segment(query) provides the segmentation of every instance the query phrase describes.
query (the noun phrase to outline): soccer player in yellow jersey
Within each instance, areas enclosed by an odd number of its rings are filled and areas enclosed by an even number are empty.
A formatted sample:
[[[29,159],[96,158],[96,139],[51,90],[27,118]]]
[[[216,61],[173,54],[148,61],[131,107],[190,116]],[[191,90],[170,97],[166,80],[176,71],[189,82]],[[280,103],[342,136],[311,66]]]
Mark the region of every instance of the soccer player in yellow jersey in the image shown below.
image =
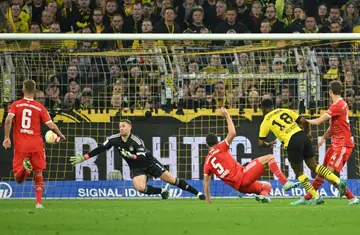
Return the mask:
[[[292,110],[277,108],[279,109],[274,109],[272,100],[268,99],[264,99],[261,104],[261,106],[264,118],[260,128],[259,139],[259,146],[272,147],[275,142],[265,142],[267,135],[271,132],[281,141],[288,154],[288,158],[295,173],[299,181],[312,196],[312,204],[323,204],[324,200],[312,186],[308,177],[303,171],[303,159],[308,167],[331,182],[336,184],[339,191],[339,196],[342,197],[346,191],[346,181],[341,180],[324,166],[316,163],[314,150],[312,146],[311,136],[309,132],[309,124],[306,119],[300,116]]]

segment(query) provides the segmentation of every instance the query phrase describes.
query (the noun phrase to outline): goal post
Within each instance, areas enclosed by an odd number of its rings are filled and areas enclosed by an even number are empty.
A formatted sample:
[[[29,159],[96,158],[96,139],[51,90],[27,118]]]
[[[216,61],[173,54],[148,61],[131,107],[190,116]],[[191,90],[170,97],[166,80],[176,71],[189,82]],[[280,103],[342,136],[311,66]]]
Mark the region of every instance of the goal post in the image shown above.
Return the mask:
[[[338,79],[344,83],[344,96],[350,107],[350,118],[355,146],[353,155],[339,176],[347,181],[354,194],[359,195],[360,161],[360,128],[359,124],[360,98],[358,86],[360,71],[360,58],[358,54],[359,34],[256,34],[133,34],[0,34],[0,94],[3,107],[0,111],[1,121],[6,117],[8,103],[21,97],[22,80],[33,79],[38,83],[36,99],[47,107],[50,114],[67,138],[67,142],[56,145],[45,145],[47,156],[47,169],[44,173],[45,185],[45,198],[145,198],[146,196],[135,191],[131,183],[129,167],[116,151],[112,149],[75,167],[70,166],[69,157],[87,152],[105,141],[106,137],[118,132],[118,121],[125,117],[133,121],[133,132],[143,138],[146,147],[173,175],[186,180],[202,192],[203,165],[207,150],[204,139],[208,133],[216,133],[221,140],[228,134],[226,122],[217,109],[222,106],[226,106],[233,118],[237,131],[237,135],[230,147],[230,152],[240,163],[245,164],[254,158],[272,152],[275,156],[286,176],[292,180],[296,180],[280,142],[273,150],[258,148],[257,141],[262,115],[259,104],[263,98],[272,98],[277,107],[290,108],[309,118],[321,115],[329,106],[327,85],[331,80]],[[12,151],[2,150],[0,161],[0,198],[26,198],[35,196],[31,179],[20,185],[15,184],[12,171]],[[287,194],[282,191],[280,182],[267,170],[261,180],[269,180],[273,187],[272,196],[304,196],[304,189],[294,190]],[[218,179],[214,179],[211,186],[213,195],[219,197],[237,197],[239,193],[225,185]],[[101,42],[111,42],[137,41],[139,45],[129,48],[101,48]],[[311,127],[314,149],[318,140],[326,131],[328,124]],[[323,161],[326,149],[331,144],[328,138],[325,145],[316,150],[319,162]],[[320,192],[325,196],[333,196],[337,193],[332,186],[326,183]],[[191,195],[171,186],[171,196],[183,198]],[[149,184],[160,187],[165,185],[161,181],[150,179]],[[305,172],[313,179],[314,175],[305,167]],[[2,124],[0,131],[0,137],[4,133]],[[214,45],[211,41],[221,41]]]

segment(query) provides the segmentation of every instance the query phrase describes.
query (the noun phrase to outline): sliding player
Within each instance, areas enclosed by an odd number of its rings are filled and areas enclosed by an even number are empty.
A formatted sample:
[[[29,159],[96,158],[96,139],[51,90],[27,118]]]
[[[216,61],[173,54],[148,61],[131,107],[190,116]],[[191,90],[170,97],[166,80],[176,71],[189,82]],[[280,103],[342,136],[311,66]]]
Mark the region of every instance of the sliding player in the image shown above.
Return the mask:
[[[43,145],[43,140],[41,134],[41,123],[45,124],[63,140],[67,139],[60,131],[56,124],[53,123],[45,107],[33,99],[36,91],[36,83],[32,80],[26,80],[23,84],[22,90],[24,94],[24,98],[12,103],[5,122],[5,132],[3,144],[5,149],[11,148],[10,132],[12,123],[14,122],[13,136],[14,140],[14,148],[13,169],[16,181],[20,184],[20,183],[24,182],[32,169],[34,172],[34,176],[36,196],[36,208],[44,208],[42,205],[42,194],[44,183],[42,172],[46,167],[45,152]]]
[[[348,115],[348,107],[346,102],[341,97],[342,85],[340,81],[332,81],[329,85],[329,93],[332,104],[325,114],[318,118],[311,120],[307,120],[309,124],[320,125],[330,119],[330,126],[319,143],[319,147],[322,145],[327,137],[332,136],[332,144],[328,149],[325,156],[323,165],[328,168],[332,172],[340,173],[344,165],[350,157],[353,150],[354,144],[351,138],[352,134],[351,133]],[[349,201],[349,204],[359,204],[359,199],[354,196],[350,190],[347,187],[345,194]],[[324,178],[318,174],[312,184],[316,191],[323,184]],[[312,195],[308,193],[305,197],[298,200],[292,203],[293,205],[302,204],[308,204],[310,199],[312,198]]]
[[[339,196],[344,196],[346,189],[346,182],[338,178],[337,176],[324,166],[316,163],[315,155],[309,135],[309,126],[305,119],[289,109],[274,109],[272,100],[268,99],[264,99],[262,102],[262,110],[264,118],[260,128],[259,139],[259,144],[266,147],[270,147],[274,144],[265,142],[267,135],[271,132],[283,143],[283,147],[287,149],[288,158],[297,177],[308,193],[312,195],[312,204],[323,204],[324,200],[313,187],[308,177],[303,171],[303,159],[309,168],[335,184],[339,190]],[[303,126],[304,130],[301,129],[299,125]]]
[[[130,167],[130,172],[134,187],[140,192],[149,195],[153,195],[160,194],[163,199],[167,199],[169,196],[169,192],[167,189],[168,183],[163,189],[154,187],[150,185],[147,185],[147,175],[153,176],[173,185],[178,187],[183,190],[187,191],[197,196],[200,200],[204,200],[205,196],[190,185],[186,181],[174,177],[164,167],[145,147],[142,139],[131,133],[132,125],[131,121],[127,119],[122,119],[119,124],[120,133],[111,136],[101,145],[83,156],[79,155],[75,157],[71,157],[70,160],[73,165],[78,164],[88,159],[108,150],[113,147],[118,150],[119,154],[123,157]]]
[[[284,190],[287,191],[299,185],[299,183],[295,183],[288,181],[277,165],[275,157],[271,154],[257,158],[250,162],[245,167],[238,163],[231,155],[229,151],[229,146],[235,137],[236,133],[233,122],[229,114],[225,108],[221,108],[220,110],[222,114],[226,119],[228,124],[228,134],[224,141],[219,143],[216,135],[210,133],[206,138],[206,143],[210,150],[205,160],[204,169],[204,191],[207,203],[211,203],[210,192],[210,183],[211,175],[214,174],[218,177],[225,183],[229,185],[236,190],[243,193],[252,193],[257,194],[255,197],[257,201],[269,203],[271,201],[268,196],[271,190],[271,183],[257,181],[265,172],[265,167],[268,166],[273,173],[273,174],[277,176],[283,185]]]

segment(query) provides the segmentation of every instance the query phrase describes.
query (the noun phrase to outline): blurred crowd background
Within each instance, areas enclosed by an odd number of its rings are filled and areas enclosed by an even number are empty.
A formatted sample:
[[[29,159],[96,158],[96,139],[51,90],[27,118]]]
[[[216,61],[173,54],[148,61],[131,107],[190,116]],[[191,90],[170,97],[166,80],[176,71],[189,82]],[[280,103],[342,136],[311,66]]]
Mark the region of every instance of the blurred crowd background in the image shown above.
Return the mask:
[[[61,110],[105,108],[129,111],[137,110],[156,111],[163,108],[167,113],[174,110],[181,115],[184,109],[214,109],[221,106],[239,109],[240,113],[249,108],[256,110],[263,97],[271,97],[277,106],[295,109],[309,109],[315,112],[328,106],[327,84],[336,78],[344,83],[344,95],[352,111],[357,112],[360,108],[359,80],[360,68],[358,41],[268,41],[265,36],[263,41],[208,41],[205,34],[203,41],[162,41],[146,40],[56,41],[24,41],[8,40],[0,41],[0,75],[1,103],[5,106],[21,96],[21,81],[32,78],[39,83],[36,99],[52,111]],[[184,33],[207,34],[221,33],[232,34],[271,33],[360,33],[360,0],[160,0],[151,1],[115,0],[29,0],[0,0],[0,33],[47,33],[88,34],[101,33],[122,34],[130,33],[139,34],[160,33],[179,34]]]

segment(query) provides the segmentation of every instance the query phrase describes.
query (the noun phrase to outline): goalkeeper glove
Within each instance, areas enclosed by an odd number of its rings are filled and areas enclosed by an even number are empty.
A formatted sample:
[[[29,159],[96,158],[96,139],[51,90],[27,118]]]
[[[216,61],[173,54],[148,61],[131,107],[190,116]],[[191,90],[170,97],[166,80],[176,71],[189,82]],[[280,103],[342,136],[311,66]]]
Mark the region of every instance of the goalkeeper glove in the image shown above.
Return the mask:
[[[124,150],[126,149],[122,149],[121,152],[122,156],[130,159],[134,160],[138,157],[134,154],[129,153],[131,152]]]
[[[81,163],[86,160],[89,159],[89,155],[87,154],[86,153],[83,157],[81,154],[78,154],[74,157],[70,157],[70,160],[71,164],[75,166],[77,164]]]

